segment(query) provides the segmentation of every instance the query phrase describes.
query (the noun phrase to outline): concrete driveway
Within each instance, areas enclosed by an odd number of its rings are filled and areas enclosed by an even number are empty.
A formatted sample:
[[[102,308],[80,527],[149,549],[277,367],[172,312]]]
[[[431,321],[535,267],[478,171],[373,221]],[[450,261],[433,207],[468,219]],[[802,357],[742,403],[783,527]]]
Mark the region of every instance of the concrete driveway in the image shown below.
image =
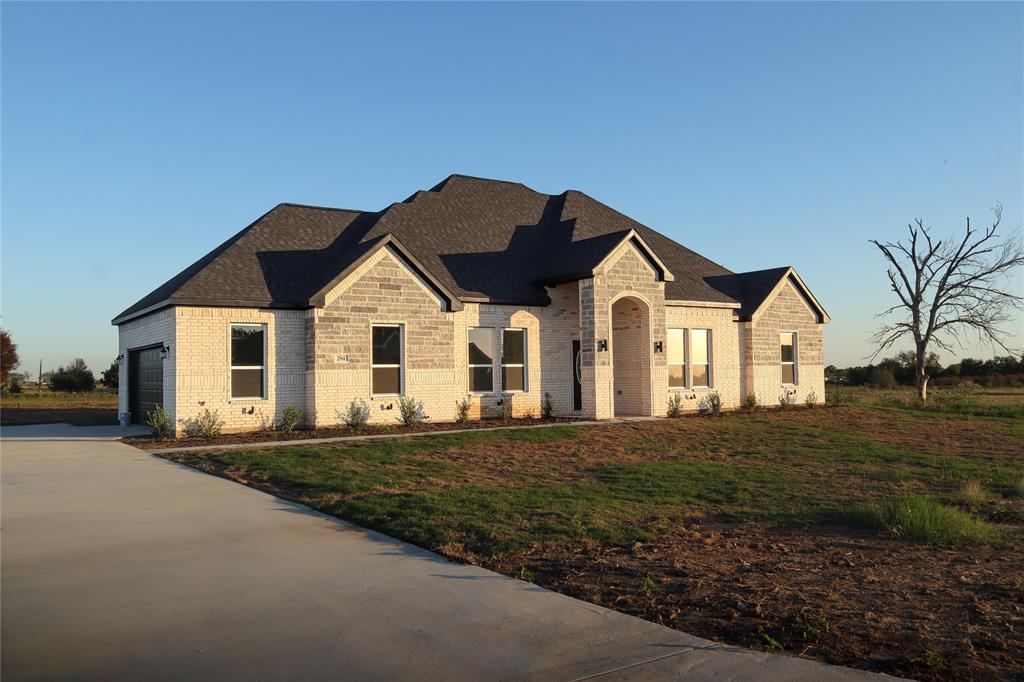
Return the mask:
[[[439,556],[237,484],[188,469],[111,440],[116,430],[50,426],[5,428],[2,435],[2,672],[3,680],[353,679],[516,679],[804,679],[808,680],[878,678],[861,672],[718,645],[477,568],[452,563]]]

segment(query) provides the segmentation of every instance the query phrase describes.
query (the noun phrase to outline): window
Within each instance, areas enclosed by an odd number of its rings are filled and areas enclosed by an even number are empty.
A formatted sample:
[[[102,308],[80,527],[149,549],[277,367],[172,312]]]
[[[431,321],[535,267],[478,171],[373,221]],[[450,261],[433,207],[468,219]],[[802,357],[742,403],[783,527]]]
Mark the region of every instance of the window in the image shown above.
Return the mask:
[[[470,328],[468,334],[468,349],[470,384],[470,391],[477,393],[488,393],[493,392],[493,362],[494,330],[490,328]]]
[[[710,363],[710,331],[705,329],[693,329],[690,333],[690,355],[691,387],[696,388],[706,388],[711,386]]]
[[[231,325],[230,352],[230,398],[235,399],[262,399],[264,395],[265,353],[265,329],[263,325],[240,325]]]
[[[685,329],[667,329],[667,336],[668,385],[670,389],[686,388],[685,338]]]
[[[525,391],[526,329],[504,329],[503,334],[502,359],[502,390],[507,391]]]
[[[372,330],[372,395],[397,395],[401,393],[402,381],[402,330],[400,325],[373,325]]]
[[[797,336],[795,332],[784,332],[780,334],[781,360],[781,380],[783,385],[795,385],[797,378],[796,352]]]

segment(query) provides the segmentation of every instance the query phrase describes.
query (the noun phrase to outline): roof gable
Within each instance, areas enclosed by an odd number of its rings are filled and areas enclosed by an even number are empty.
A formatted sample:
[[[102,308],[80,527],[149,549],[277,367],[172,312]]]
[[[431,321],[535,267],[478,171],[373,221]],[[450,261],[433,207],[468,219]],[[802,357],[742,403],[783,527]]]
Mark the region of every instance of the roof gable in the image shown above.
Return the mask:
[[[741,303],[739,314],[742,319],[749,320],[768,302],[773,299],[787,282],[791,283],[813,312],[817,315],[819,323],[828,323],[830,319],[827,313],[790,265],[763,270],[707,277],[708,283]]]

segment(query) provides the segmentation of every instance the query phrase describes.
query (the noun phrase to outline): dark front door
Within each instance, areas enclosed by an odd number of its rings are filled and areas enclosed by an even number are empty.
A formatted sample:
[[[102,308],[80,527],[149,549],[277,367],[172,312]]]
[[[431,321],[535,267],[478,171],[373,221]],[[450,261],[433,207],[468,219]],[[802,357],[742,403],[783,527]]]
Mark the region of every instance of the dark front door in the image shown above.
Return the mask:
[[[582,411],[582,405],[581,362],[581,342],[578,340],[572,340],[572,365],[573,387],[573,407],[574,411]]]
[[[163,397],[163,365],[160,346],[143,349],[129,351],[129,409],[133,423],[144,423],[149,412],[162,403]]]

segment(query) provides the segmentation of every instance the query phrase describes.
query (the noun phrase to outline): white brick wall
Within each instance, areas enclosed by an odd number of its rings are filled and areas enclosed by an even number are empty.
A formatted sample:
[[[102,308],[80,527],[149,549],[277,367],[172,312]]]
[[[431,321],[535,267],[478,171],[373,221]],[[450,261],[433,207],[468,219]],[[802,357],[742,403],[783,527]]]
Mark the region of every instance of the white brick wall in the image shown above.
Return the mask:
[[[119,326],[119,354],[122,358],[119,367],[119,415],[128,414],[129,366],[129,351],[156,345],[167,345],[170,350],[163,362],[163,377],[164,407],[173,420],[175,416],[176,379],[175,328],[176,321],[173,309],[167,309],[127,322]],[[145,416],[134,415],[133,420],[141,421]]]
[[[813,391],[818,403],[825,402],[823,342],[822,326],[817,321],[816,315],[789,281],[783,281],[747,324],[747,372],[746,391],[755,393],[761,405],[777,406],[779,397],[787,391],[793,392],[793,400],[801,405]],[[797,332],[797,386],[784,387],[781,383],[781,357],[779,334],[782,330]]]
[[[278,421],[288,404],[304,410],[310,423],[333,426],[353,398],[369,402],[373,422],[393,422],[399,419],[396,397],[371,397],[371,326],[376,323],[403,324],[404,393],[423,402],[426,414],[434,421],[449,421],[456,417],[456,402],[469,394],[468,328],[481,326],[494,328],[494,393],[471,396],[471,417],[492,415],[501,391],[502,328],[525,328],[527,336],[527,387],[513,398],[514,414],[539,414],[543,393],[551,393],[556,414],[573,414],[573,340],[582,340],[583,416],[603,418],[626,414],[664,415],[669,395],[665,352],[653,353],[654,341],[667,342],[666,328],[707,329],[711,332],[711,388],[682,391],[686,410],[696,410],[709,390],[717,390],[726,409],[739,406],[745,393],[755,390],[762,404],[775,404],[779,393],[778,330],[798,331],[799,384],[796,399],[801,401],[812,390],[824,400],[821,329],[801,297],[786,283],[753,322],[737,323],[732,308],[697,305],[664,305],[664,284],[633,245],[624,243],[592,278],[548,288],[551,305],[536,307],[467,303],[461,311],[448,312],[443,300],[391,252],[382,249],[331,291],[324,308],[303,311],[242,308],[176,307],[129,322],[120,326],[120,349],[126,358],[129,349],[164,343],[171,348],[164,365],[164,402],[179,428],[207,408],[219,412],[227,431],[255,429]],[[230,400],[230,324],[263,324],[267,330],[266,398],[256,400]],[[121,364],[120,411],[127,411],[127,362]],[[598,353],[596,346],[603,338],[609,349]]]
[[[742,372],[740,349],[740,324],[734,321],[734,310],[730,308],[699,306],[679,306],[671,305],[666,307],[666,327],[673,329],[710,329],[710,379],[711,387],[704,389],[666,389],[664,396],[665,404],[674,392],[678,391],[684,398],[683,408],[687,411],[696,411],[707,394],[712,391],[719,392],[724,410],[739,407],[742,394],[740,384]],[[663,404],[661,412],[666,411]]]
[[[176,395],[172,397],[165,396],[166,405],[173,404],[178,428],[207,409],[215,411],[224,422],[224,431],[241,431],[259,429],[263,423],[276,423],[289,404],[305,410],[305,311],[245,308],[175,307],[175,342],[173,348],[178,383]],[[263,399],[230,399],[230,328],[232,324],[259,324],[265,326],[266,350],[265,395]]]

